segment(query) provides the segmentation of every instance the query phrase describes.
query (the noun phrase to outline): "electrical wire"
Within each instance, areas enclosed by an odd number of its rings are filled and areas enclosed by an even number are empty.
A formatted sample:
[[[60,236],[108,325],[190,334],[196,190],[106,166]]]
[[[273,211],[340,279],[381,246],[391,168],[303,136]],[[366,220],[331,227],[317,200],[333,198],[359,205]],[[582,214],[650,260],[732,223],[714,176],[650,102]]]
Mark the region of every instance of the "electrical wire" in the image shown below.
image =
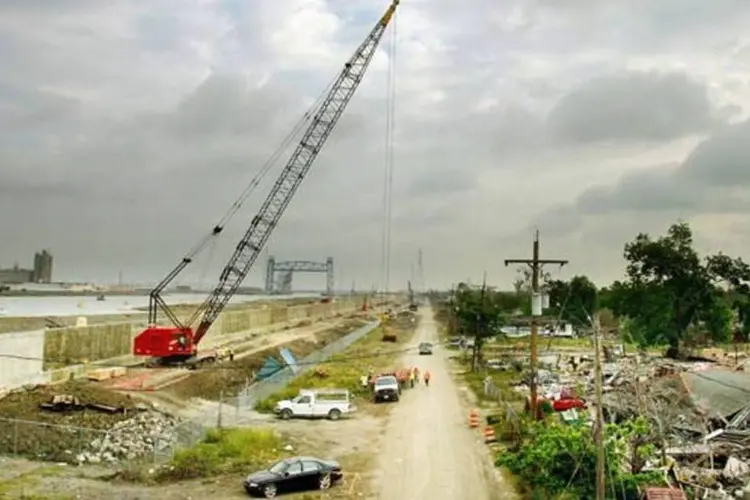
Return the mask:
[[[314,366],[322,364],[338,364],[345,363],[357,360],[364,360],[417,352],[419,348],[418,345],[404,348],[382,351],[360,355],[331,354],[327,359],[305,362],[297,362],[295,366]],[[239,356],[235,362],[234,366],[227,363],[207,366],[197,369],[196,372],[227,370],[248,370],[247,366],[238,366],[235,364],[243,359]],[[0,359],[14,359],[24,361],[34,361],[45,362],[44,358],[11,354],[0,353]],[[93,368],[110,368],[123,367],[122,363],[118,364],[114,363],[101,363],[93,362],[89,364]],[[131,368],[144,368],[142,365],[128,367]],[[282,371],[284,366],[275,372]],[[441,343],[433,343],[433,345],[441,345]],[[178,365],[173,368],[182,368]]]
[[[303,131],[308,122],[314,117],[315,113],[332,87],[337,78],[333,78],[327,85],[297,123],[290,133],[283,139],[281,143],[262,166],[258,173],[254,176],[208,234],[204,235],[186,254],[185,259],[192,259],[203,251],[212,242],[216,239],[225,227],[241,209],[263,180],[277,163],[280,157]]]
[[[392,27],[389,51],[389,64],[387,76],[386,118],[385,143],[383,202],[382,254],[381,264],[383,276],[383,298],[385,299],[390,288],[391,248],[392,196],[394,153],[394,144],[393,135],[395,124],[395,93],[397,29],[397,18],[395,14],[391,22]]]

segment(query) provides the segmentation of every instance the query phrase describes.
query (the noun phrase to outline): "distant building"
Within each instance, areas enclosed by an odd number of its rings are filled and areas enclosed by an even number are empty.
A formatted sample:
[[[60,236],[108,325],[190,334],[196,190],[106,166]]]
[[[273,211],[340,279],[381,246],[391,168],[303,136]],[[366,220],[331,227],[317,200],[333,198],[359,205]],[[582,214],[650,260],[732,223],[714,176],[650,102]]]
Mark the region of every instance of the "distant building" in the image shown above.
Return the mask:
[[[7,284],[38,283],[50,283],[52,278],[53,256],[46,250],[34,254],[34,262],[33,269],[24,269],[15,264],[13,268],[0,269],[0,283]]]
[[[34,265],[32,281],[36,283],[51,283],[53,263],[53,257],[46,249],[41,252],[35,253],[34,260]]]
[[[9,284],[15,284],[28,283],[33,281],[33,277],[34,271],[32,270],[20,268],[18,264],[15,264],[13,268],[0,269],[0,283]]]

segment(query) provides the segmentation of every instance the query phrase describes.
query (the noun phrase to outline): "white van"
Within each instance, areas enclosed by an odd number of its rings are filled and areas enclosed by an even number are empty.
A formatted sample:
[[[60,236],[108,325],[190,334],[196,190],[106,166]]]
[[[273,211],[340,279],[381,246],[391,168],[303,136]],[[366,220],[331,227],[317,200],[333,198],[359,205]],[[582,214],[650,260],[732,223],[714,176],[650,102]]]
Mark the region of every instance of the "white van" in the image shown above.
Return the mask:
[[[302,389],[294,399],[278,401],[273,411],[283,419],[287,419],[295,417],[302,418],[327,418],[331,420],[337,420],[343,415],[356,411],[356,407],[351,401],[352,397],[349,391],[345,389]]]

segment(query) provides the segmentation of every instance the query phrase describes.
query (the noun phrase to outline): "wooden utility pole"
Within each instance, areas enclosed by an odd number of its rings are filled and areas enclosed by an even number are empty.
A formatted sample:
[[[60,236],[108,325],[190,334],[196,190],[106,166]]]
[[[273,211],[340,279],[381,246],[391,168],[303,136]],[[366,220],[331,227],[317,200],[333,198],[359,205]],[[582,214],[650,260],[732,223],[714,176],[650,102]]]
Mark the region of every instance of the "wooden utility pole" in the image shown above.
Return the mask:
[[[542,267],[546,264],[554,264],[562,267],[568,263],[568,260],[550,259],[540,259],[539,255],[540,251],[539,246],[539,232],[536,231],[533,243],[533,248],[532,259],[505,259],[505,266],[513,264],[525,264],[530,266],[532,271],[532,300],[539,295],[539,280]],[[537,415],[537,362],[538,354],[537,350],[538,336],[538,319],[532,310],[531,324],[530,367],[531,371],[530,396],[530,409],[534,419]]]
[[[604,422],[602,404],[602,377],[601,356],[600,333],[598,325],[594,325],[595,370],[595,387],[596,409],[595,442],[597,449],[596,490],[596,500],[605,500],[605,462],[604,431]]]
[[[476,371],[478,354],[481,346],[481,336],[484,335],[485,324],[486,318],[484,313],[486,286],[486,270],[483,275],[483,281],[480,296],[479,313],[478,311],[475,323],[474,342],[472,350],[472,359],[471,370],[472,372]]]

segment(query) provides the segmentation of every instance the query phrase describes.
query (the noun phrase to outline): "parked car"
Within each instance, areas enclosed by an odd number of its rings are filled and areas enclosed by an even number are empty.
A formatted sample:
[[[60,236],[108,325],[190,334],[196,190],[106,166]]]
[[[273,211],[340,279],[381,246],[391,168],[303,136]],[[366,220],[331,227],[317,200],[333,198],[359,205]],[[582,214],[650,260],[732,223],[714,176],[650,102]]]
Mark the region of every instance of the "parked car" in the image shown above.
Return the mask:
[[[255,496],[262,496],[266,498],[274,498],[279,494],[317,489],[322,490],[328,489],[344,476],[341,467],[337,461],[301,456],[288,458],[278,461],[265,470],[257,471],[247,476],[243,483],[244,488],[248,494]]]
[[[419,355],[432,355],[433,353],[433,344],[429,342],[421,342],[419,345]]]
[[[351,401],[351,393],[345,389],[304,389],[299,392],[298,396],[291,400],[283,400],[278,402],[274,409],[275,413],[285,420],[293,417],[312,418],[328,418],[332,420],[338,420],[342,416],[356,411],[356,407]]]
[[[392,401],[397,402],[400,398],[401,390],[398,379],[394,376],[389,375],[385,376],[381,376],[376,378],[373,385],[373,399],[375,402]]]

